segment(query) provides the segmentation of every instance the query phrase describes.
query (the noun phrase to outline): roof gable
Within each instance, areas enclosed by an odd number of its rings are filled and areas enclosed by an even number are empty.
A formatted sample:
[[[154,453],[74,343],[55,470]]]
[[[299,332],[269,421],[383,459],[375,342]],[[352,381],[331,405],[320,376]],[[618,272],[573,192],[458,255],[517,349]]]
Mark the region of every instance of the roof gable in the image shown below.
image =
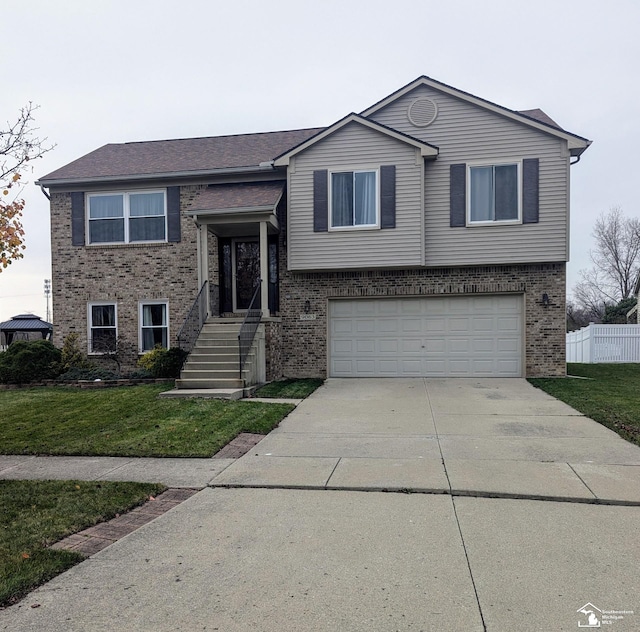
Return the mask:
[[[355,113],[351,113],[345,117],[289,150],[274,159],[274,166],[285,166],[289,164],[290,158],[330,136],[350,123],[355,123],[388,136],[412,146],[420,150],[422,156],[428,158],[436,158],[439,151],[436,146],[398,131],[375,121],[365,118]]]
[[[561,128],[541,110],[537,109],[519,112],[499,105],[443,83],[426,76],[421,76],[368,108],[361,113],[361,117],[369,117],[417,88],[423,85],[458,98],[508,118],[563,139],[567,141],[569,149],[572,155],[579,155],[587,149],[592,142],[588,139],[566,131]]]

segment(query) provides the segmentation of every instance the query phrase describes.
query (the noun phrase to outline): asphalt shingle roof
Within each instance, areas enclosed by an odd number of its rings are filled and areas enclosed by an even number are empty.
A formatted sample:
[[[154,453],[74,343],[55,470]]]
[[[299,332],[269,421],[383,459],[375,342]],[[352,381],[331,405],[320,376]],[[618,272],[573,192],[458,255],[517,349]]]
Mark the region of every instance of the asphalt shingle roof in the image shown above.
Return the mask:
[[[231,209],[263,207],[274,207],[283,192],[285,183],[281,181],[273,182],[212,185],[200,191],[189,207],[189,211],[198,211],[222,209]]]
[[[518,111],[518,113],[538,121],[554,127],[558,129],[562,130],[561,126],[559,125],[550,117],[542,110],[538,108],[533,109],[525,110]]]
[[[127,143],[106,145],[40,178],[39,182],[46,185],[48,181],[65,180],[84,180],[114,178],[131,176],[172,174],[187,172],[205,172],[228,168],[256,167],[263,162],[268,162],[288,149],[306,140],[325,128],[310,128],[298,130],[238,135]]]

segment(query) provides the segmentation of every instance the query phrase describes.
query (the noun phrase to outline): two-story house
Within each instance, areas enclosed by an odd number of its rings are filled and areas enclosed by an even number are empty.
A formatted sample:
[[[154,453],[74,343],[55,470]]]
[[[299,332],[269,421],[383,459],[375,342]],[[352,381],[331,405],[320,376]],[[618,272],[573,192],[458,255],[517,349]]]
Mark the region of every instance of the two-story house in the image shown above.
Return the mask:
[[[263,311],[257,334],[263,348],[252,356],[260,379],[284,376],[387,377],[438,376],[549,376],[565,374],[565,269],[569,254],[569,173],[591,141],[563,129],[540,110],[514,111],[423,76],[358,114],[351,114],[328,127],[268,133],[106,145],[38,180],[51,194],[51,211],[55,342],[60,345],[67,334],[77,331],[89,354],[99,355],[121,338],[133,341],[140,352],[199,338],[185,371],[183,386],[205,386],[217,378],[237,377],[237,324],[252,306]]]

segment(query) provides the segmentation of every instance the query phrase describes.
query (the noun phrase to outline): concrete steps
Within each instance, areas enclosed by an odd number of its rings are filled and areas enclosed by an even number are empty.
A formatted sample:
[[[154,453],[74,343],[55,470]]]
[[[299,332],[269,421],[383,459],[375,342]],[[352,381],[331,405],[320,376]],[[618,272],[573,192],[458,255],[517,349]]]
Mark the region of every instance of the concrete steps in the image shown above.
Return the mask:
[[[180,390],[187,389],[233,389],[244,388],[245,380],[239,376],[238,338],[241,322],[221,320],[206,322],[196,342],[183,367],[180,377],[176,382],[176,388]]]

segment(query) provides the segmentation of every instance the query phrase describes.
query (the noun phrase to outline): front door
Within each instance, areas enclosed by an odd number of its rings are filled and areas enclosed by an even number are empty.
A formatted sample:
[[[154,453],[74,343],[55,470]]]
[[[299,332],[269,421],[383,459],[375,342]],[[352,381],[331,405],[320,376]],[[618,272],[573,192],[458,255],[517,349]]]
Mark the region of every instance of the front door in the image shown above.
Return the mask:
[[[255,240],[234,240],[232,244],[233,268],[233,312],[247,310],[259,281],[260,277],[260,255],[259,242]],[[254,307],[261,308],[260,294],[258,294]]]

